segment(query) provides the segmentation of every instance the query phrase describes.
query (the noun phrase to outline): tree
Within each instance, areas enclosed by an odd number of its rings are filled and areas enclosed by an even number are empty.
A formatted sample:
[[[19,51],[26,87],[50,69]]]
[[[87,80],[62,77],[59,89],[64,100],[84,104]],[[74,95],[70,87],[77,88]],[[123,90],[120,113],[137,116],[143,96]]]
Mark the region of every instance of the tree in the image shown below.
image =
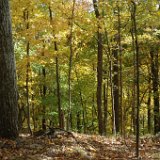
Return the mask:
[[[139,80],[139,46],[138,39],[137,28],[136,13],[137,6],[135,2],[133,0],[132,3],[133,6],[131,6],[132,8],[131,14],[132,26],[133,27],[132,30],[134,34],[135,52],[135,65],[136,75],[135,79],[136,87],[136,156],[139,157],[139,115],[140,101],[139,99],[140,95]]]
[[[16,74],[15,62],[13,45],[12,42],[12,37],[11,20],[9,4],[9,0],[0,0],[0,51],[0,74],[1,72],[0,81],[0,131],[0,135],[1,137],[10,138],[14,138],[18,137],[18,112],[17,95]]]
[[[114,49],[113,52],[112,51],[114,61],[113,62],[113,96],[114,104],[113,108],[114,106],[115,122],[115,132],[118,133],[119,131],[119,118],[120,120],[119,115],[119,81],[118,72],[119,72],[118,65],[118,50],[116,49]]]
[[[71,129],[86,133],[96,133],[105,134],[106,130],[108,134],[122,132],[124,135],[130,133],[136,133],[136,118],[139,113],[139,133],[147,133],[147,125],[152,134],[153,132],[154,123],[158,123],[158,92],[159,92],[157,75],[159,60],[159,50],[158,46],[160,34],[159,25],[159,12],[156,8],[157,0],[139,2],[135,1],[110,1],[99,0],[87,1],[78,1],[74,0],[64,1],[57,0],[56,3],[50,0],[44,1],[27,1],[11,0],[12,7],[15,49],[17,64],[18,85],[20,98],[19,107],[22,114],[23,126],[27,128],[27,103],[26,85],[28,87],[28,94],[31,116],[36,117],[29,120],[32,125],[37,125],[37,129],[41,127],[42,121],[42,116],[45,115],[45,122],[42,124],[47,124],[52,121],[52,125],[56,126],[60,125],[64,120],[65,128]],[[31,63],[28,67],[28,83],[26,84],[26,68],[27,60]],[[29,42],[29,55],[27,59],[26,53],[27,42]],[[25,10],[26,22],[22,17]],[[29,13],[29,17],[27,20],[27,9]],[[30,28],[25,28],[28,22]],[[47,12],[50,5],[51,12]],[[148,110],[148,123],[146,116]],[[47,18],[52,15],[52,20]],[[134,2],[137,7],[134,9]],[[44,57],[41,52],[44,52]],[[155,118],[156,121],[152,122]]]
[[[27,61],[26,68],[26,96],[27,112],[27,117],[28,131],[31,135],[32,133],[30,122],[30,109],[29,96],[30,98],[29,93],[29,89],[30,75],[29,77],[30,69],[30,44],[29,40],[27,40],[26,45],[26,57]],[[24,10],[23,14],[24,16],[24,20],[26,24],[26,30],[30,29],[29,28],[29,12],[26,8],[26,10]]]
[[[159,132],[160,130],[160,126],[159,122],[160,124],[159,115],[159,97],[158,86],[159,86],[158,82],[159,84],[158,79],[158,51],[157,51],[158,49],[155,50],[154,48],[151,48],[150,54],[151,60],[151,69],[152,85],[153,94],[154,104],[154,132],[155,134]]]
[[[102,108],[102,74],[103,58],[103,52],[102,37],[102,33],[100,33],[100,28],[101,30],[100,23],[100,14],[97,3],[99,3],[95,0],[93,0],[94,9],[95,11],[95,15],[96,17],[98,22],[97,27],[97,40],[98,45],[97,62],[97,102],[98,116],[98,120],[99,134],[103,135],[103,125]]]

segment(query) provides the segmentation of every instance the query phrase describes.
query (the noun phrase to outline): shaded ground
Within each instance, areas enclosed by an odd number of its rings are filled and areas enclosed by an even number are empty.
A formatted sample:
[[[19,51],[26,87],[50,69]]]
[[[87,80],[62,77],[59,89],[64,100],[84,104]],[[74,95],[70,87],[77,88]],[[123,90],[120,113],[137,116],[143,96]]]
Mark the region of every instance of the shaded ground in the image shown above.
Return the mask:
[[[11,141],[3,139],[0,139],[0,160],[130,160],[134,159],[135,149],[135,144],[132,138],[124,140],[124,139],[118,137],[116,138],[108,138],[100,136],[93,135],[75,134],[76,140],[74,138],[61,135],[55,138],[44,136],[36,138],[34,137],[30,137],[25,135],[21,135],[21,137],[15,141]],[[160,160],[160,137],[153,137],[149,136],[151,137],[141,139],[140,152],[141,159],[146,160]]]

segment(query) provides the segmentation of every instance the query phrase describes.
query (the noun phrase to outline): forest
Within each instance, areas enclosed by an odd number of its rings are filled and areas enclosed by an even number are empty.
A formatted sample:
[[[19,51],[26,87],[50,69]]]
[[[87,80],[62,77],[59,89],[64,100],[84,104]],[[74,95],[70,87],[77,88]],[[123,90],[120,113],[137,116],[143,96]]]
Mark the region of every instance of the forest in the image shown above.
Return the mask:
[[[48,160],[52,159],[59,160],[79,160],[132,159],[143,159],[145,160],[160,159],[160,72],[159,74],[160,64],[160,0],[53,0],[0,0],[0,116],[0,159],[5,160]]]

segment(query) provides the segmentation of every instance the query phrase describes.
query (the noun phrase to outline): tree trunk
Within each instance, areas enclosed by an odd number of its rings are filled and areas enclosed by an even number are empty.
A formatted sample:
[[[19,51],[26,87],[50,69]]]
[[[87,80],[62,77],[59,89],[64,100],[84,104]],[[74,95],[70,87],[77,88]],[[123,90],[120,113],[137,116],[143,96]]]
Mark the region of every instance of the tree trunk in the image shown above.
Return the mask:
[[[139,114],[140,102],[139,98],[140,94],[139,85],[139,49],[138,38],[137,29],[136,14],[136,7],[137,7],[135,2],[133,0],[132,3],[132,9],[131,13],[132,27],[133,34],[135,39],[134,39],[136,57],[135,55],[135,61],[136,77],[135,81],[136,83],[136,157],[139,157]]]
[[[97,19],[98,22],[97,27],[97,37],[98,45],[97,62],[97,102],[98,118],[98,122],[99,134],[102,135],[103,133],[103,124],[102,107],[102,74],[103,58],[103,51],[102,38],[102,34],[100,32],[100,26],[99,22],[100,18],[100,14],[99,12],[97,3],[99,3],[95,0],[93,0],[94,9],[95,11],[95,15]]]
[[[36,131],[36,126],[35,113],[34,99],[34,95],[33,92],[34,94],[33,83],[33,78],[31,73],[31,102],[32,114],[33,128],[34,131]]]
[[[69,100],[68,114],[67,119],[67,129],[68,131],[71,127],[72,129],[72,103],[71,88],[71,75],[72,69],[73,53],[73,22],[74,16],[75,4],[75,0],[73,0],[73,4],[71,16],[71,19],[69,23],[70,25],[70,31],[69,40],[70,50],[69,61],[69,65],[68,80],[68,94],[69,98],[68,96]]]
[[[58,106],[58,111],[59,123],[59,127],[63,129],[64,129],[64,116],[63,111],[61,105],[61,99],[60,84],[59,69],[59,59],[57,54],[55,60],[56,58],[56,76],[57,90],[57,96],[58,104],[57,102]],[[55,44],[55,51],[58,51],[57,44],[58,43],[54,42]]]
[[[119,85],[118,70],[119,72],[118,65],[118,51],[119,50],[115,49],[113,51],[113,60],[114,58],[113,63],[113,93],[114,99],[113,97],[114,101],[114,105],[115,119],[115,125],[116,135],[119,131],[119,112],[120,114],[119,107]]]
[[[121,17],[120,10],[119,1],[117,5],[118,11],[118,41],[117,39],[118,43],[118,48],[119,58],[118,56],[119,60],[119,126],[121,130],[121,135],[123,132],[123,126],[122,128],[123,124],[123,122],[122,118],[123,120],[122,116],[123,118],[122,106],[123,102],[121,101],[123,100],[122,97],[123,86],[122,77],[122,51],[121,36]]]
[[[131,114],[132,118],[132,122],[131,126],[132,125],[131,127],[133,128],[133,134],[135,134],[136,130],[136,121],[135,112],[136,98],[136,79],[135,81],[136,74],[135,59],[136,59],[135,48],[135,40],[133,28],[132,26],[131,31],[132,43],[133,57],[133,67],[134,65],[133,70],[133,79],[132,94],[132,116]]]
[[[160,118],[159,103],[159,94],[158,89],[159,85],[158,78],[158,51],[153,49],[152,48],[150,52],[151,62],[151,68],[152,84],[153,95],[154,103],[154,132],[155,134],[159,132],[160,132]]]
[[[148,128],[148,133],[151,133],[151,82],[150,73],[149,75],[149,83],[148,81],[149,85],[148,83],[149,87],[149,90],[147,104],[147,112],[148,122],[147,120]]]
[[[26,97],[27,113],[27,119],[28,131],[32,136],[32,131],[30,125],[30,110],[29,95],[29,80],[30,64],[30,44],[28,40],[27,39],[26,50],[26,56],[27,60],[26,69]],[[24,21],[26,24],[26,30],[30,29],[29,28],[29,21],[28,23],[29,16],[29,12],[28,10],[24,10],[23,15],[24,13]]]
[[[63,129],[64,129],[64,113],[61,106],[61,90],[60,83],[59,68],[59,59],[57,54],[55,58],[56,64],[56,75],[57,91],[57,99],[58,111],[59,127]],[[50,6],[49,5],[49,10],[50,22],[52,25],[52,18],[53,20],[52,14],[52,10]],[[58,42],[54,41],[54,48],[57,53],[58,49],[57,43]]]
[[[42,74],[43,78],[42,93],[42,97],[44,101],[46,98],[46,93],[47,89],[46,84],[46,71],[45,67],[42,67]],[[45,130],[46,130],[46,107],[44,103],[42,106],[42,115],[43,113],[42,118],[42,129]],[[45,53],[41,53],[43,54]],[[45,55],[41,55],[43,56]]]
[[[81,131],[81,112],[79,111],[77,111],[77,130],[79,134]]]
[[[0,0],[0,75],[1,73],[0,80],[0,130],[0,136],[6,138],[14,138],[18,137],[18,111],[17,94],[16,75],[16,71],[14,53],[12,38],[11,20],[10,16],[9,1],[7,0]]]
[[[104,125],[104,135],[108,134],[107,133],[107,121],[108,113],[107,115],[108,109],[108,84],[109,86],[108,82],[108,78],[107,80],[107,84],[104,83],[103,88],[103,90],[104,94],[103,92],[104,102],[104,108],[103,109],[104,113],[104,117],[103,121]]]

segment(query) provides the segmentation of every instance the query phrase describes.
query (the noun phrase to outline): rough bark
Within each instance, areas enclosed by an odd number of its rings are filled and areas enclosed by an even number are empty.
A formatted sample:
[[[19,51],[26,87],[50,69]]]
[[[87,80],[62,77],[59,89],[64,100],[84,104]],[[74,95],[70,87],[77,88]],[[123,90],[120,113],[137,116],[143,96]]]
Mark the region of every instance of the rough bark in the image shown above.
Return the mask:
[[[11,20],[10,16],[9,1],[7,0],[0,0],[0,75],[1,73],[0,80],[0,130],[0,135],[1,137],[10,138],[16,138],[18,135],[18,110],[17,95],[16,74],[14,52],[12,38]]]

